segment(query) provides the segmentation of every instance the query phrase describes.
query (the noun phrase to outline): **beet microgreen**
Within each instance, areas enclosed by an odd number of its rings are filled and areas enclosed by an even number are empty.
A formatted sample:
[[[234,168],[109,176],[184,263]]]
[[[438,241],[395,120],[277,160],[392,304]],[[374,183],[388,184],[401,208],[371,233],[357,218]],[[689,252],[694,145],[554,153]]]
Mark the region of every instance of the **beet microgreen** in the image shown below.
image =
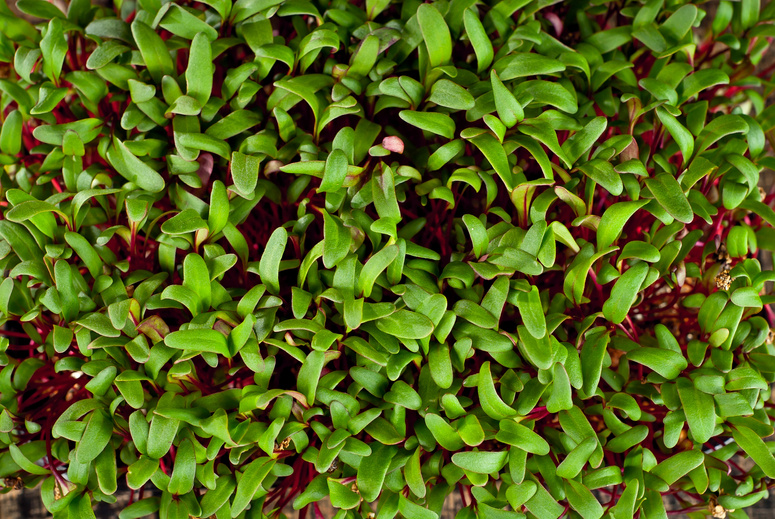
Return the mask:
[[[337,517],[437,518],[453,493],[462,501],[457,518],[667,517],[664,495],[691,517],[747,517],[742,509],[767,496],[774,470],[771,384],[775,379],[770,254],[775,248],[773,196],[759,174],[775,165],[768,148],[775,126],[770,45],[775,4],[722,1],[712,8],[681,1],[557,2],[510,0],[485,2],[279,1],[120,2],[107,6],[74,0],[64,10],[44,0],[18,0],[17,6],[32,22],[0,6],[0,102],[0,213],[0,474],[7,490],[38,486],[53,517],[89,517],[125,483],[132,495],[120,518],[283,517],[291,507],[302,517],[320,517],[323,499],[333,505]]]

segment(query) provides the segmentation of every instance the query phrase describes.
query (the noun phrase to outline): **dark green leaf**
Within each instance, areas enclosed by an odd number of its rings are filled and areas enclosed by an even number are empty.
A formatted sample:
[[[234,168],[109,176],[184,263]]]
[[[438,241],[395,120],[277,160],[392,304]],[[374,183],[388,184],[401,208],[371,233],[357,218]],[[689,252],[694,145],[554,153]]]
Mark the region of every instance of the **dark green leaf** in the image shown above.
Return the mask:
[[[775,459],[766,444],[759,436],[759,435],[749,428],[742,425],[737,425],[732,429],[732,434],[736,443],[745,451],[762,471],[769,477],[775,477]]]
[[[202,352],[213,352],[230,358],[227,339],[222,333],[211,329],[190,329],[170,333],[165,337],[164,342],[169,347],[182,350],[186,350]]]
[[[426,131],[439,135],[448,139],[453,139],[455,132],[455,123],[448,115],[440,113],[426,112],[420,112],[409,110],[404,110],[398,113],[400,118],[407,123]]]
[[[152,78],[157,84],[161,83],[162,75],[174,75],[174,66],[168,49],[165,43],[157,33],[147,25],[139,20],[134,20],[131,25],[132,34],[144,61],[146,67]]]
[[[113,141],[113,146],[107,151],[107,157],[111,164],[122,176],[142,189],[155,193],[163,190],[165,186],[164,180],[159,173],[155,171],[130,152],[126,145],[114,136]]]
[[[279,226],[272,234],[267,242],[265,250],[263,251],[259,265],[259,274],[263,283],[271,292],[275,294],[279,293],[280,288],[279,281],[279,268],[288,238],[287,230]]]
[[[424,42],[427,48],[430,65],[432,67],[437,67],[445,64],[451,59],[452,51],[452,43],[451,38],[447,24],[435,5],[431,4],[421,4],[417,10],[417,20],[422,33]]]
[[[672,216],[677,220],[684,223],[691,223],[694,218],[694,213],[686,197],[677,181],[672,175],[666,173],[662,173],[654,177],[646,180],[647,186],[661,206]]]

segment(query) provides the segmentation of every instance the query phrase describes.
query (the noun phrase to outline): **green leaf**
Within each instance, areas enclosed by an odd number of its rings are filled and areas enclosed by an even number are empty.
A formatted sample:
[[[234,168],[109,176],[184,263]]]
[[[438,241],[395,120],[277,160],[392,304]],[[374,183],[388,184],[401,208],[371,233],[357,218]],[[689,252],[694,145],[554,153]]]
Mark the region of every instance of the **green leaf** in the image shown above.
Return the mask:
[[[603,305],[603,313],[606,319],[613,323],[618,324],[623,322],[637,298],[641,287],[649,271],[649,267],[647,263],[643,262],[638,262],[627,270],[616,282],[611,292],[610,296]]]
[[[267,242],[266,247],[261,257],[259,264],[259,274],[262,282],[272,294],[278,294],[280,290],[279,277],[279,268],[288,238],[287,231],[282,227],[278,227],[272,234]]]
[[[395,181],[393,169],[384,164],[379,173],[375,173],[372,177],[372,195],[375,209],[380,218],[388,220],[392,223],[396,223],[401,220],[401,214],[398,203],[395,187]]]
[[[467,415],[456,423],[461,436],[465,443],[470,446],[478,446],[484,441],[485,437],[484,431],[479,421],[475,415]]]
[[[654,24],[642,26],[633,32],[633,37],[639,40],[650,49],[656,53],[662,53],[667,49],[668,43]],[[670,101],[672,105],[677,105],[677,95],[675,91],[666,87],[670,92]],[[653,94],[653,89],[645,86],[650,78],[645,78],[638,82]],[[652,80],[655,82],[658,80]]]
[[[578,104],[575,96],[559,83],[555,83],[543,80],[531,80],[520,84],[514,91],[515,96],[520,99],[523,94],[532,96],[532,100],[529,104],[541,107],[546,105],[550,105],[570,114],[575,114],[578,110]],[[511,79],[499,73],[502,80],[506,80]]]
[[[115,384],[124,398],[130,406],[136,409],[140,409],[144,405],[145,399],[145,395],[141,381],[147,379],[136,372],[128,371],[124,371],[115,378]]]
[[[745,426],[741,425],[735,425],[732,430],[732,434],[735,441],[756,464],[767,477],[771,478],[775,477],[775,459],[766,444],[755,431]]]
[[[399,113],[399,117],[405,122],[423,130],[439,135],[448,139],[453,139],[455,132],[455,124],[451,117],[443,113],[427,112],[420,112],[409,110],[403,110]]]
[[[414,410],[418,410],[422,405],[422,400],[417,391],[405,382],[401,380],[397,380],[392,386],[389,392],[385,394],[384,399],[389,402],[394,403],[403,407]]]
[[[430,510],[411,501],[402,494],[399,494],[399,504],[398,509],[403,517],[415,519],[439,519],[439,515],[434,511]]]
[[[737,154],[729,154],[725,156],[725,160],[734,166],[744,177],[750,191],[755,190],[759,182],[760,168],[757,168],[749,159]]]
[[[333,31],[326,29],[316,29],[304,37],[299,46],[298,57],[303,57],[308,54],[323,48],[327,47],[336,51],[340,45],[340,41],[338,35]],[[361,77],[369,72],[373,62],[370,65],[366,63],[369,68],[364,71],[359,69],[366,60],[362,59],[367,56],[361,56],[361,63],[357,63],[353,59],[353,64],[356,70],[354,72],[356,76]],[[279,58],[282,54],[274,43],[259,47],[262,53],[266,52],[268,54],[260,57],[269,57],[269,52],[279,51],[275,55]],[[289,59],[281,59],[291,70],[294,66],[294,57],[291,51]],[[372,50],[372,43],[366,43],[365,53],[371,57],[371,53],[374,52],[373,56],[376,57],[376,51]],[[358,54],[364,54],[364,40],[361,44]],[[347,73],[350,74],[353,67],[352,65]],[[292,49],[285,48],[284,50],[290,51]]]
[[[105,39],[118,39],[130,44],[134,44],[132,33],[129,24],[120,19],[114,18],[102,18],[92,21],[85,29],[86,35],[95,36]]]
[[[19,468],[31,474],[40,475],[44,475],[49,474],[49,470],[36,464],[27,457],[18,446],[12,443],[7,446],[11,457]]]
[[[570,379],[566,370],[560,363],[555,363],[553,369],[553,377],[551,393],[546,406],[548,412],[553,413],[573,408],[572,393]]]
[[[208,329],[188,329],[170,333],[164,338],[164,342],[168,347],[183,350],[216,353],[227,357],[231,357],[228,347],[227,337],[219,331]]]
[[[595,32],[591,37],[587,37],[585,41],[596,48],[601,54],[605,54],[631,41],[631,35],[632,27],[628,25],[602,31]]]
[[[697,443],[702,444],[706,443],[712,436],[716,421],[715,408],[712,395],[702,392],[695,387],[691,380],[681,377],[676,383],[681,403],[692,435]]]
[[[606,332],[600,332],[596,333],[589,333],[586,337],[580,354],[580,358],[582,367],[583,387],[583,391],[588,395],[593,395],[597,389],[602,372],[603,364],[607,351],[607,347],[610,341],[610,334]]]
[[[565,70],[565,65],[560,61],[535,53],[511,52],[506,56],[496,61],[492,69],[504,81],[525,77],[540,75],[554,74]]]
[[[506,153],[503,146],[494,136],[489,133],[482,133],[475,136],[466,138],[476,146],[482,153],[504,183],[506,188],[510,190],[514,188],[514,182],[513,177]]]
[[[74,337],[72,329],[54,325],[53,340],[55,350],[59,353],[65,352],[70,346]]]
[[[64,214],[54,206],[46,202],[37,200],[28,200],[15,205],[12,209],[7,212],[6,217],[9,221],[20,223],[34,218],[39,215],[52,212],[62,215]]]
[[[204,312],[210,309],[212,297],[209,272],[206,264],[203,258],[195,253],[190,253],[185,258],[183,264],[183,287],[187,288],[195,294],[198,300],[198,313]]]
[[[678,144],[683,157],[682,164],[686,165],[691,158],[694,150],[694,136],[682,125],[678,121],[678,120],[663,107],[660,106],[656,108],[656,112],[662,124],[666,127],[673,138]]]
[[[473,9],[469,8],[464,13],[463,19],[466,34],[474,49],[477,60],[477,73],[480,74],[490,66],[494,56],[492,43],[484,28],[480,19]]]
[[[748,210],[753,212],[769,224],[775,227],[775,211],[764,203],[748,199],[742,202],[739,206],[739,208]]]
[[[737,289],[731,294],[730,299],[735,305],[743,307],[758,308],[762,308],[762,300],[757,290],[752,287],[742,287]]]
[[[62,21],[59,17],[55,17],[49,22],[44,35],[40,42],[40,48],[43,60],[43,73],[57,85],[59,84],[59,77],[62,70],[64,59],[67,53],[67,43],[63,29]]]
[[[331,503],[336,509],[347,510],[355,508],[360,503],[360,495],[352,490],[349,485],[345,485],[333,479],[329,478],[327,484]]]
[[[177,132],[175,136],[181,147],[188,148],[198,151],[204,151],[213,153],[225,159],[229,158],[231,154],[231,150],[228,144],[224,140],[212,136],[208,134],[198,133],[187,133]]]
[[[438,170],[443,166],[461,155],[466,147],[464,143],[461,139],[456,139],[441,146],[428,158],[428,171],[434,171]],[[481,185],[481,180],[474,172],[464,173],[467,177],[473,179],[473,185]],[[449,186],[456,174],[453,175],[448,182],[447,187]],[[478,190],[475,186],[477,192]]]
[[[390,5],[389,0],[368,0],[366,3],[366,11],[369,20],[373,20],[376,16]]]
[[[263,457],[254,460],[247,466],[238,482],[235,492],[231,508],[231,515],[236,518],[246,509],[259,491],[261,484],[275,464],[274,460]]]
[[[484,309],[479,305],[468,300],[460,300],[453,306],[453,312],[462,318],[481,328],[490,329],[496,328],[498,324],[498,320],[491,313]]]
[[[310,405],[314,404],[317,387],[326,358],[325,352],[321,351],[312,351],[307,356],[298,372],[297,379],[297,387],[300,393],[304,394],[307,400]]]
[[[397,338],[406,339],[422,339],[428,337],[433,331],[434,326],[431,320],[421,314],[404,309],[401,309],[385,317],[380,318],[376,322],[378,329]]]
[[[582,484],[572,479],[568,479],[564,482],[565,488],[566,496],[571,507],[578,512],[583,519],[598,519],[602,517],[604,513],[604,509],[600,503],[590,490]]]
[[[184,234],[207,228],[207,224],[194,209],[187,208],[163,223],[161,227],[162,232],[173,235]]]
[[[510,445],[515,446],[524,451],[541,456],[547,455],[550,451],[550,447],[546,440],[532,430],[523,425],[512,420],[507,419],[500,421],[499,428],[496,437],[497,440]]]
[[[374,35],[368,35],[361,43],[357,50],[353,55],[351,60],[351,64],[347,72],[348,76],[359,78],[366,77],[373,68],[379,54],[380,42],[378,37]],[[337,37],[336,42],[331,46],[338,50],[339,42]]]
[[[211,137],[216,141],[226,140],[248,130],[259,123],[260,117],[254,112],[247,110],[238,110],[231,113],[208,128],[205,133],[206,136]],[[224,158],[228,158],[228,154],[221,154]]]
[[[326,211],[323,211],[324,224],[323,257],[323,262],[325,267],[330,269],[336,267],[349,253],[352,240],[350,230],[344,226],[338,217],[329,215]]]
[[[696,154],[698,155],[708,149],[714,144],[724,137],[738,133],[748,133],[749,127],[744,118],[737,115],[721,115],[710,121],[702,130],[696,142]]]
[[[113,146],[108,150],[107,155],[108,160],[118,173],[128,180],[142,189],[155,193],[161,192],[165,187],[165,183],[160,174],[152,169],[133,154],[129,150],[124,143],[114,136],[113,141]]]
[[[300,76],[300,77],[289,80],[281,80],[274,83],[274,86],[285,90],[301,98],[308,104],[314,115],[315,127],[320,117],[320,113],[321,109],[320,102],[313,87]]]
[[[56,18],[65,19],[66,17],[62,11],[53,4],[40,0],[20,0],[16,2],[17,8],[22,12],[31,16],[44,19],[51,19]]]
[[[677,220],[684,223],[691,223],[694,218],[694,213],[690,205],[686,196],[683,192],[675,177],[667,173],[660,173],[655,177],[646,179],[646,184],[660,205],[672,216]]]
[[[239,194],[246,198],[252,198],[257,184],[261,159],[260,157],[245,154],[236,151],[232,153],[230,165],[231,174],[234,186]]]
[[[597,240],[597,249],[603,249],[614,244],[621,234],[626,224],[633,215],[649,202],[643,198],[642,200],[622,202],[615,203],[606,209],[601,217],[598,225]]]
[[[207,225],[211,235],[215,235],[223,230],[229,220],[229,196],[226,192],[226,188],[220,180],[216,180],[211,187],[210,196],[210,210],[207,217]]]
[[[460,452],[453,454],[451,459],[454,464],[467,471],[479,474],[488,474],[497,473],[506,463],[508,459],[508,451],[470,451],[466,452]]]
[[[497,393],[490,369],[490,361],[485,361],[481,367],[478,376],[478,382],[477,387],[479,400],[484,411],[487,415],[496,420],[502,420],[516,415],[516,411],[506,404]]]
[[[705,458],[703,454],[700,450],[688,450],[676,454],[658,464],[657,466],[650,470],[650,473],[662,479],[670,485],[672,485],[681,478],[686,475],[692,470],[702,465]]]
[[[604,161],[600,159],[594,159],[579,166],[579,169],[592,180],[599,184],[613,195],[617,196],[621,195],[624,189],[620,175],[616,172],[610,162]]]
[[[160,497],[149,497],[134,502],[121,510],[118,516],[118,519],[139,519],[154,514],[159,510],[160,502]]]
[[[204,34],[208,39],[213,41],[218,38],[218,33],[216,29],[187,10],[176,4],[170,4],[169,8],[161,20],[158,25],[179,37],[189,39],[195,39],[197,35]]]
[[[0,149],[4,153],[10,155],[16,155],[21,151],[22,139],[22,135],[23,115],[17,110],[13,110],[7,115],[0,131]]]
[[[474,255],[479,258],[486,252],[489,242],[485,225],[477,218],[469,214],[465,214],[462,218],[465,225],[472,239]]]
[[[88,143],[95,139],[101,132],[103,125],[103,120],[94,118],[88,118],[69,123],[52,125],[41,125],[34,128],[33,132],[33,136],[42,142],[56,146],[62,146],[64,142],[64,137],[68,131],[74,131],[83,143]]]
[[[510,128],[524,119],[524,113],[523,109],[510,90],[505,87],[495,70],[491,70],[491,75],[490,75],[493,92],[494,101],[498,116],[505,126]]]
[[[81,463],[86,463],[95,459],[103,450],[111,439],[113,431],[113,422],[106,412],[98,409],[90,413],[83,435],[77,445],[76,452],[76,459]]]
[[[404,468],[404,477],[411,491],[419,498],[424,498],[426,494],[426,489],[425,482],[422,475],[420,462],[421,448],[418,447],[407,462]]]
[[[174,100],[166,111],[164,116],[170,116],[171,114],[193,116],[199,115],[202,107],[198,100],[186,95],[182,95]]]
[[[606,117],[594,117],[583,129],[577,132],[563,143],[562,148],[571,164],[575,163],[584,155],[588,152],[605,131],[607,127],[607,122]]]
[[[196,471],[196,460],[193,442],[187,438],[184,438],[177,447],[173,469],[168,486],[167,491],[176,495],[183,495],[192,491],[194,487],[194,478]]]
[[[760,0],[743,0],[740,5],[740,21],[743,29],[750,29],[760,20],[760,14],[761,4]]]
[[[564,150],[559,144],[556,132],[552,129],[543,124],[534,124],[538,121],[533,121],[529,124],[520,125],[519,131],[535,139],[539,142],[547,147],[551,151],[569,168],[572,166],[572,162],[565,154]]]
[[[86,68],[92,70],[99,69],[112,62],[117,57],[131,50],[130,48],[114,40],[107,40],[101,44],[90,54],[86,64]],[[102,19],[102,21],[111,21],[107,19]]]
[[[546,320],[537,286],[532,286],[529,292],[517,291],[516,303],[526,329],[535,339],[540,339],[546,336],[547,329],[546,324]]]
[[[202,516],[208,517],[214,514],[231,498],[236,487],[235,477],[230,474],[226,474],[218,477],[216,481],[216,487],[207,491],[201,500]]]
[[[725,85],[729,83],[729,77],[723,71],[716,68],[707,68],[698,70],[684,79],[681,85],[681,103],[686,102],[703,90],[719,85]]]
[[[674,106],[678,104],[678,96],[675,90],[665,83],[653,78],[645,78],[640,80],[638,84],[652,95],[655,99],[664,100]],[[651,47],[660,47],[665,48],[666,44],[658,31],[651,27],[647,34],[643,34],[647,31],[639,31],[640,35],[635,36],[643,41],[653,37],[655,41],[650,41]]]
[[[438,415],[431,413],[426,413],[425,418],[425,425],[442,448],[452,452],[457,451],[463,448],[465,444],[461,438],[459,432],[452,427],[446,420]]]
[[[567,479],[571,479],[576,477],[580,473],[584,466],[598,446],[598,442],[596,437],[588,437],[572,449],[561,463],[557,467],[557,476]]]
[[[164,41],[153,29],[141,21],[136,19],[132,22],[131,27],[132,34],[144,61],[146,67],[155,83],[160,84],[163,75],[174,75],[175,71],[174,65],[168,49]]]
[[[642,347],[627,352],[627,359],[645,366],[660,374],[663,377],[669,380],[675,379],[688,365],[688,361],[679,353],[674,351],[659,348]]]
[[[536,338],[528,331],[526,326],[520,325],[517,329],[520,339],[518,346],[521,352],[528,362],[541,369],[549,369],[553,361],[553,352],[552,337],[548,334],[544,334],[542,337]]]
[[[467,110],[474,107],[474,98],[466,89],[461,86],[446,79],[440,79],[433,84],[428,101],[455,110]]]
[[[581,256],[578,263],[567,273],[564,282],[564,292],[576,305],[582,301],[585,287],[585,283],[589,270],[597,260],[619,249],[613,246],[600,250],[595,254]],[[587,244],[588,252],[591,252],[592,246]]]
[[[431,68],[437,67],[445,64],[451,59],[452,53],[452,43],[449,29],[443,17],[434,4],[421,4],[417,10],[417,20],[428,52],[429,62]]]
[[[527,480],[519,484],[511,484],[506,490],[506,498],[513,509],[518,510],[536,493],[537,485],[532,481]]]
[[[343,151],[339,149],[334,149],[328,156],[325,163],[325,168],[323,174],[323,178],[317,191],[322,193],[339,191],[343,187],[348,170],[348,161],[347,157]]]
[[[718,291],[709,295],[703,302],[698,315],[697,320],[700,325],[701,330],[705,333],[709,333],[714,330],[717,320],[727,304],[728,298],[727,294],[722,291]]]
[[[363,294],[363,297],[370,297],[373,286],[378,276],[395,260],[398,255],[399,250],[397,245],[393,244],[385,247],[371,257],[362,268],[359,278],[358,285],[359,292]]]
[[[369,502],[375,501],[379,496],[382,491],[386,476],[392,460],[396,453],[395,447],[386,445],[378,445],[372,448],[371,455],[363,459],[358,470],[356,479],[357,487],[364,501]]]
[[[698,9],[696,6],[689,4],[681,7],[674,12],[660,27],[661,32],[674,41],[679,42],[691,29],[697,17]]]
[[[443,389],[449,388],[454,381],[454,377],[449,348],[447,345],[437,344],[432,344],[429,349],[428,359],[429,361],[429,368],[431,372],[431,376],[436,384]]]

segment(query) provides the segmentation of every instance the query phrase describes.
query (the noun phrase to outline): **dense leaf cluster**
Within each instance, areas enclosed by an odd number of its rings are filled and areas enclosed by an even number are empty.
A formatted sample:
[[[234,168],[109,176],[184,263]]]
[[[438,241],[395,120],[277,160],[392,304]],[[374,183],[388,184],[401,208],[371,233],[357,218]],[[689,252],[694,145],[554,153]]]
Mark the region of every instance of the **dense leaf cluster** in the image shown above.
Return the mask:
[[[775,276],[760,252],[775,250],[773,194],[759,188],[761,170],[775,165],[765,148],[775,135],[775,106],[767,106],[773,68],[762,64],[775,33],[775,5],[746,0],[714,4],[712,16],[698,3],[676,0],[514,0],[360,1],[332,0],[125,0],[108,7],[72,0],[65,11],[43,0],[17,0],[27,22],[0,4],[0,164],[0,324],[0,474],[7,488],[40,485],[44,502],[56,518],[89,518],[95,501],[112,501],[120,483],[134,490],[121,519],[135,519],[158,511],[162,519],[280,517],[290,504],[305,517],[319,516],[319,501],[329,498],[339,517],[434,519],[454,493],[463,501],[457,518],[666,518],[664,494],[696,517],[747,517],[742,509],[767,495],[774,473],[771,383],[775,378],[770,285]]]

